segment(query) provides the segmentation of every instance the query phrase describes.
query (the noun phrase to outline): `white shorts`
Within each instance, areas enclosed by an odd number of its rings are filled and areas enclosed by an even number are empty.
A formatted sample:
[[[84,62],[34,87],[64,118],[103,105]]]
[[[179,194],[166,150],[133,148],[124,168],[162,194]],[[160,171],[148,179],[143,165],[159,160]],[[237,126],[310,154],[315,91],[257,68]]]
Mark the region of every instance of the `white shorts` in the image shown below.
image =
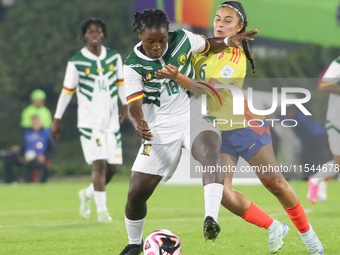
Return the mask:
[[[144,141],[139,150],[135,161],[131,170],[148,174],[162,176],[165,181],[169,180],[174,173],[177,167],[180,160],[183,147],[187,149],[191,154],[191,148],[192,144],[195,139],[201,132],[210,130],[216,133],[220,136],[220,132],[219,128],[214,128],[212,124],[203,119],[199,119],[191,123],[191,127],[187,127],[181,131],[174,133],[174,138],[171,142],[164,144],[154,144]]]
[[[115,133],[111,132],[103,132],[98,130],[85,128],[79,128],[80,135],[80,139],[86,163],[90,165],[96,160],[106,160],[108,164],[113,164],[118,165],[122,164],[122,150],[121,135],[119,131]]]
[[[328,127],[327,134],[328,134],[328,138],[330,149],[333,155],[340,156],[340,130],[335,127],[331,125],[332,126]]]

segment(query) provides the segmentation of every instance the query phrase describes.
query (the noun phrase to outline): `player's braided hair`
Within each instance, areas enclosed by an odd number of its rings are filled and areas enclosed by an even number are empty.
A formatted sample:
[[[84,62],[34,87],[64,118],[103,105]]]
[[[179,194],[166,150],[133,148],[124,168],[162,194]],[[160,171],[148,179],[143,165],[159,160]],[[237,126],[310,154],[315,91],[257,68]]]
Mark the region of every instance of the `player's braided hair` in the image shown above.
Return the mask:
[[[83,23],[81,27],[81,40],[85,41],[85,35],[87,31],[92,24],[99,25],[101,28],[105,39],[107,36],[107,27],[106,23],[102,20],[98,18],[90,18]]]
[[[142,13],[138,12],[135,13],[134,18],[134,24],[132,25],[136,26],[135,30],[133,32],[137,31],[142,32],[146,29],[144,28],[160,27],[164,27],[168,29],[169,29],[169,21],[165,12],[159,9],[145,9]]]
[[[241,3],[237,1],[228,1],[224,2],[220,5],[228,4],[226,5],[230,5],[238,10],[237,12],[236,10],[237,15],[239,18],[239,23],[243,23],[244,24],[243,28],[237,33],[242,33],[246,31],[246,28],[248,24],[247,19],[246,13]],[[252,67],[252,72],[255,73],[255,63],[250,53],[250,49],[249,44],[247,40],[243,40],[242,43],[243,49],[247,58],[249,61]]]

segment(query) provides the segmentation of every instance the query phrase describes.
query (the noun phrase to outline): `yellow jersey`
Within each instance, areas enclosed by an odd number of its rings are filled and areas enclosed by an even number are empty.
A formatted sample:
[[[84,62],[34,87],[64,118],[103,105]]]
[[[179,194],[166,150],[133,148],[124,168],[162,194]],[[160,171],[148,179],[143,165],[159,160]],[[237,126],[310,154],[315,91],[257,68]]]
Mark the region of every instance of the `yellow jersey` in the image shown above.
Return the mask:
[[[239,49],[233,47],[229,47],[221,52],[214,54],[210,53],[200,54],[196,54],[192,59],[195,69],[196,75],[196,79],[208,84],[211,78],[217,79],[222,84],[228,84],[236,86],[242,91],[244,80],[246,73],[246,57],[243,49]],[[244,115],[233,115],[233,96],[230,90],[225,88],[219,91],[218,94],[222,102],[222,106],[219,102],[216,95],[213,96],[216,98],[208,98],[207,103],[207,107],[210,115],[215,117],[220,120],[226,120],[227,123],[223,124],[218,124],[222,131],[226,131],[248,127],[248,121],[252,119],[257,119],[264,120],[264,117],[253,114],[249,111],[247,100],[244,95]],[[251,126],[255,125],[252,121]]]

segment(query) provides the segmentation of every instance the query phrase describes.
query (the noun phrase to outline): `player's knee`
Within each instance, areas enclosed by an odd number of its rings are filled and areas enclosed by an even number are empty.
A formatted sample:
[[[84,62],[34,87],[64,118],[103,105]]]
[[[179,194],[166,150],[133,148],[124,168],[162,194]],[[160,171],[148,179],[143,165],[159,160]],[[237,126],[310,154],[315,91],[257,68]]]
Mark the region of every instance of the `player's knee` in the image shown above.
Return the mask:
[[[284,195],[285,191],[287,188],[287,183],[285,179],[283,178],[268,178],[264,180],[264,184],[269,191],[276,197]]]
[[[113,175],[117,173],[117,166],[115,165],[109,165],[108,163],[106,171],[108,172],[106,173]]]
[[[99,173],[105,173],[107,167],[106,162],[105,160],[97,160],[93,162],[93,171]]]

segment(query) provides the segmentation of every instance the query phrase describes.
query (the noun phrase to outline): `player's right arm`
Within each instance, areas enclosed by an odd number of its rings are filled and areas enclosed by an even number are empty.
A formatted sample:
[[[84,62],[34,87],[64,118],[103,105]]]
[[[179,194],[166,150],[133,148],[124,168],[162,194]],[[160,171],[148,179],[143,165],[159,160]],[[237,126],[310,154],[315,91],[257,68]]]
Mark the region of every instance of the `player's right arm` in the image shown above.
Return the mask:
[[[51,129],[51,136],[55,139],[56,139],[60,136],[61,130],[62,120],[61,120],[64,113],[66,109],[72,98],[73,93],[75,92],[79,77],[75,66],[72,62],[68,62],[67,68],[64,81],[64,85],[60,96],[57,105],[56,111]]]
[[[138,135],[143,139],[149,141],[153,141],[153,135],[149,132],[151,131],[147,123],[144,119],[144,115],[142,109],[144,95],[143,88],[143,83],[141,75],[139,74],[129,66],[124,65],[123,69],[125,77],[125,82],[127,90],[127,95],[128,114],[131,121]]]
[[[333,61],[325,73],[320,84],[320,90],[326,92],[331,93],[335,93],[340,94],[340,87],[338,84],[338,83],[340,80],[340,57]]]

